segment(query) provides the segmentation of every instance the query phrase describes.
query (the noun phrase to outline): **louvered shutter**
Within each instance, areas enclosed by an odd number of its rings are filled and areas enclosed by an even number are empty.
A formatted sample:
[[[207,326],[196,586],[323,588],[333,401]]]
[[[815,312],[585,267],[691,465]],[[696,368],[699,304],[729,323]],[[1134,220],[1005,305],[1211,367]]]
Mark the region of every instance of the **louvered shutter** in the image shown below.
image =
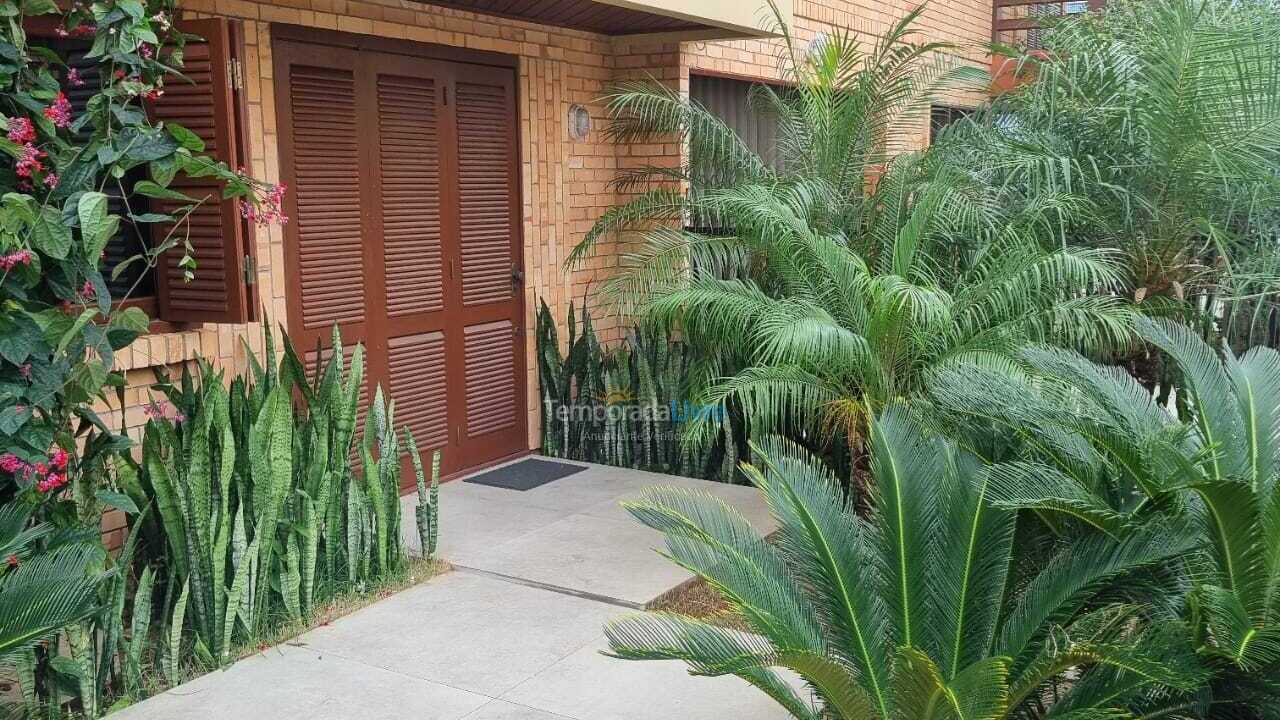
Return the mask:
[[[291,147],[284,148],[295,182],[290,233],[296,233],[297,287],[300,301],[300,323],[294,331],[319,334],[323,341],[334,324],[340,325],[347,342],[366,341],[364,326],[366,319],[364,249],[361,204],[361,150],[358,144],[356,85],[354,69],[339,61],[336,66],[297,64],[288,66],[287,109]]]
[[[463,449],[478,456],[492,456],[520,441],[523,406],[520,377],[523,342],[518,329],[523,321],[519,277],[519,238],[516,173],[514,82],[509,71],[470,69],[457,75],[456,94],[458,221],[458,253],[460,266],[463,337],[465,416]]]
[[[373,71],[377,97],[377,188],[387,324],[387,384],[397,403],[397,420],[411,429],[419,449],[425,453],[448,445],[448,401],[443,230],[442,226],[440,64],[415,59],[378,55],[365,60]]]
[[[234,199],[222,199],[222,185],[208,178],[189,178],[178,175],[171,187],[195,198],[206,198],[178,231],[188,236],[196,263],[193,281],[186,282],[178,265],[183,253],[181,246],[165,252],[157,268],[156,283],[159,319],[180,322],[244,322],[254,318],[256,302],[251,275],[254,252],[251,232]],[[239,24],[223,18],[187,20],[179,25],[183,31],[201,37],[185,45],[183,74],[190,80],[171,79],[151,109],[155,121],[178,123],[198,135],[205,142],[205,154],[235,169],[249,164],[245,141],[243,100],[237,79],[242,45]],[[153,201],[153,211],[170,212],[185,203],[170,201]],[[153,242],[160,242],[170,229],[166,226],[153,226]]]

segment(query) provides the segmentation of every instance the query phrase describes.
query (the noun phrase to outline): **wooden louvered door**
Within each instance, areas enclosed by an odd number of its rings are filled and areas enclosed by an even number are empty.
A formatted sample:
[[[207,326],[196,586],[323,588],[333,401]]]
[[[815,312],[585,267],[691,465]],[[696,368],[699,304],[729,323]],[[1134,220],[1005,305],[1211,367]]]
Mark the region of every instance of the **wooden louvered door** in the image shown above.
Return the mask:
[[[329,328],[337,321],[347,343],[363,342],[367,349],[369,389],[379,384],[395,400],[397,427],[410,426],[422,452],[444,448],[444,471],[450,474],[525,450],[521,291],[519,280],[518,198],[514,132],[514,73],[509,69],[471,66],[411,55],[281,41],[276,60],[283,174],[293,182],[294,219],[286,229],[288,241],[290,329],[306,347],[328,343]]]
[[[455,65],[452,97],[456,130],[457,198],[457,276],[453,336],[458,339],[454,360],[462,360],[456,371],[463,380],[461,427],[457,429],[460,449],[464,456],[494,460],[526,444],[524,408],[523,298],[517,172],[514,72],[506,69]]]
[[[369,135],[370,167],[376,169],[364,178],[377,201],[372,205],[375,233],[371,240],[380,258],[380,305],[385,315],[385,338],[386,386],[396,402],[397,425],[410,427],[421,451],[444,447],[448,470],[460,467],[457,448],[449,448],[451,420],[447,349],[449,345],[448,302],[451,279],[447,277],[446,219],[443,176],[451,166],[441,139],[448,131],[448,117],[443,106],[446,81],[439,63],[403,56],[365,53],[361,59],[368,70],[364,96],[376,127]]]
[[[316,361],[316,346],[329,347],[334,324],[340,329],[346,346],[362,343],[372,352],[370,326],[378,310],[370,307],[366,285],[376,275],[367,271],[370,264],[364,206],[371,196],[362,191],[362,150],[358,142],[356,51],[282,42],[280,52],[290,60],[277,69],[286,75],[278,80],[277,107],[280,136],[281,173],[291,189],[286,195],[286,246],[289,328],[294,344],[307,353],[306,361]]]

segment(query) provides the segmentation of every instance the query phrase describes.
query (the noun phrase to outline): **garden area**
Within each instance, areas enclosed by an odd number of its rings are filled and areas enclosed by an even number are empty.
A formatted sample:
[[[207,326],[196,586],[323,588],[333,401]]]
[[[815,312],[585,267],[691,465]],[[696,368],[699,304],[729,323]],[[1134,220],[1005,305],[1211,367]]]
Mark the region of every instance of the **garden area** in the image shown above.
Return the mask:
[[[689,147],[684,166],[633,168],[615,180],[631,199],[606,213],[575,251],[574,262],[592,257],[597,241],[620,234],[632,242],[591,305],[636,323],[617,347],[596,339],[586,303],[570,317],[567,356],[545,307],[538,327],[545,449],[551,454],[755,485],[780,527],[762,536],[735,509],[705,493],[656,489],[626,507],[641,523],[664,534],[668,559],[701,578],[691,600],[612,621],[605,627],[612,655],[627,660],[682,660],[694,676],[738,676],[798,718],[1274,718],[1280,705],[1280,365],[1275,299],[1280,228],[1280,14],[1273,3],[1206,0],[1132,0],[1053,23],[1034,54],[998,46],[1020,83],[942,129],[926,149],[910,152],[910,139],[937,98],[986,91],[989,77],[913,34],[918,9],[882,38],[833,27],[819,44],[784,35],[787,85],[754,87],[753,108],[777,120],[776,158],[756,153],[716,115],[659,83],[625,83],[608,96],[614,139],[654,143],[677,134]],[[675,401],[720,410],[664,423],[625,409]],[[562,407],[619,407],[574,422]]]
[[[684,143],[684,165],[627,169],[612,185],[626,200],[602,215],[568,260],[578,268],[608,239],[626,239],[617,270],[561,322],[544,303],[535,315],[543,455],[753,487],[777,529],[764,533],[726,499],[692,485],[647,489],[624,509],[665,540],[664,557],[697,580],[683,600],[606,620],[607,654],[622,660],[682,661],[694,676],[734,676],[802,720],[1280,719],[1280,10],[1270,0],[1124,0],[1049,25],[1039,50],[993,46],[1019,84],[991,98],[991,74],[956,59],[957,47],[918,39],[919,8],[877,38],[836,26],[811,43],[778,26],[786,84],[754,86],[751,105],[778,128],[770,154],[756,152],[711,111],[661,83],[621,82],[605,98],[614,143]],[[0,0],[0,500],[0,704],[12,717],[99,718],[267,648],[437,572],[441,453],[422,453],[383,388],[367,389],[365,349],[334,332],[326,351],[300,354],[285,334],[267,329],[240,374],[202,358],[156,374],[140,431],[104,419],[103,408],[124,408],[127,378],[113,358],[149,331],[152,319],[130,296],[139,266],[199,279],[189,221],[203,204],[235,198],[244,221],[264,227],[285,223],[285,189],[210,158],[198,133],[147,111],[181,77],[186,43],[173,0],[103,0],[94,4]],[[957,96],[980,104],[920,143],[933,104]],[[106,245],[122,232],[155,239],[106,267]],[[601,340],[592,323],[608,312],[632,329],[616,342]],[[118,547],[102,534],[105,515],[124,515],[128,533]],[[189,195],[191,178],[218,182],[223,197]],[[33,22],[48,23],[63,45],[27,38]],[[401,490],[416,488],[416,512],[402,518]],[[494,579],[455,578],[460,594]]]
[[[176,8],[171,2],[130,0],[59,7],[49,0],[4,1],[0,6],[0,103],[3,224],[0,228],[0,474],[0,658],[4,667],[6,717],[96,717],[231,662],[430,571],[437,538],[438,453],[424,466],[411,434],[397,430],[393,402],[378,392],[358,414],[364,368],[362,348],[344,354],[337,330],[330,359],[305,366],[288,340],[266,333],[261,357],[245,347],[250,373],[231,377],[199,358],[173,376],[158,371],[139,442],[103,420],[99,408],[124,406],[125,379],[112,357],[148,330],[150,319],[124,292],[111,292],[132,266],[171,265],[190,279],[198,272],[186,220],[202,205],[223,198],[190,196],[176,178],[215,179],[251,223],[280,223],[283,187],[268,185],[204,156],[204,141],[186,126],[149,121],[147,107],[177,82],[188,37],[174,28]],[[409,558],[401,541],[401,456],[411,456],[420,495],[415,522],[425,558]],[[163,239],[104,270],[107,243],[125,229]],[[82,42],[85,61],[71,64],[59,45],[28,42],[25,28],[42,21],[53,22],[54,37]],[[129,531],[122,547],[107,546],[101,529],[107,512],[124,513]]]

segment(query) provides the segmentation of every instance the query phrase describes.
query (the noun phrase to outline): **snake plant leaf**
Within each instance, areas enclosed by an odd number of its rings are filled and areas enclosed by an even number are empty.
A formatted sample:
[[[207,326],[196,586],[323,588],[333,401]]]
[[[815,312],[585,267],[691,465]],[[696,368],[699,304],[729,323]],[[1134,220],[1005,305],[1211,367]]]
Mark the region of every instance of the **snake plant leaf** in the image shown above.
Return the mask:
[[[163,667],[166,680],[171,687],[180,684],[181,679],[180,672],[182,640],[186,609],[189,595],[189,585],[184,582],[173,611],[170,623],[168,641]]]
[[[259,542],[256,538],[247,548],[243,560],[236,569],[232,585],[227,595],[226,612],[223,622],[221,659],[224,663],[230,656],[230,648],[234,633],[236,617],[242,617],[245,621],[246,628],[253,628],[253,617],[244,618],[242,608],[252,608],[253,604],[250,594],[250,584],[254,573],[253,560],[257,558]]]
[[[134,599],[130,623],[130,636],[125,656],[125,666],[128,682],[134,692],[140,692],[143,686],[143,657],[149,643],[150,626],[152,619],[153,587],[155,574],[152,567],[148,566],[143,569],[134,593]]]

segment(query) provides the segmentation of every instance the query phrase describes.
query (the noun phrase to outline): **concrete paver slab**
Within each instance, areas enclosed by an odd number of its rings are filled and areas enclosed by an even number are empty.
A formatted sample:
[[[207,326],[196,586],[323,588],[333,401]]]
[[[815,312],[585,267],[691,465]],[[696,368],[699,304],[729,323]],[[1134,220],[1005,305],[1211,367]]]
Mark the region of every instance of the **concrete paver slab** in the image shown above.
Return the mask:
[[[663,545],[661,535],[627,518],[607,519],[579,513],[471,557],[468,567],[556,587],[617,600],[639,607],[690,578],[689,573],[658,555],[655,550]]]
[[[606,646],[602,641],[598,644],[584,647],[504,695],[502,699],[569,717],[582,719],[635,720],[679,719],[684,720],[781,720],[789,716],[782,708],[758,690],[736,677],[693,677],[681,662],[623,661],[600,654]]]
[[[285,719],[310,720],[392,720],[411,716],[420,720],[458,720],[488,702],[490,698],[445,685],[357,663],[338,656],[285,645],[239,662],[226,670],[213,672],[112,715],[113,720],[266,720]]]
[[[567,716],[560,715],[501,700],[493,700],[472,713],[466,716],[464,720],[576,720]]]
[[[365,664],[495,697],[599,636],[601,626],[616,609],[605,604],[459,571],[450,573],[361,610],[333,624],[309,632],[295,641],[311,650],[357,660]]]

